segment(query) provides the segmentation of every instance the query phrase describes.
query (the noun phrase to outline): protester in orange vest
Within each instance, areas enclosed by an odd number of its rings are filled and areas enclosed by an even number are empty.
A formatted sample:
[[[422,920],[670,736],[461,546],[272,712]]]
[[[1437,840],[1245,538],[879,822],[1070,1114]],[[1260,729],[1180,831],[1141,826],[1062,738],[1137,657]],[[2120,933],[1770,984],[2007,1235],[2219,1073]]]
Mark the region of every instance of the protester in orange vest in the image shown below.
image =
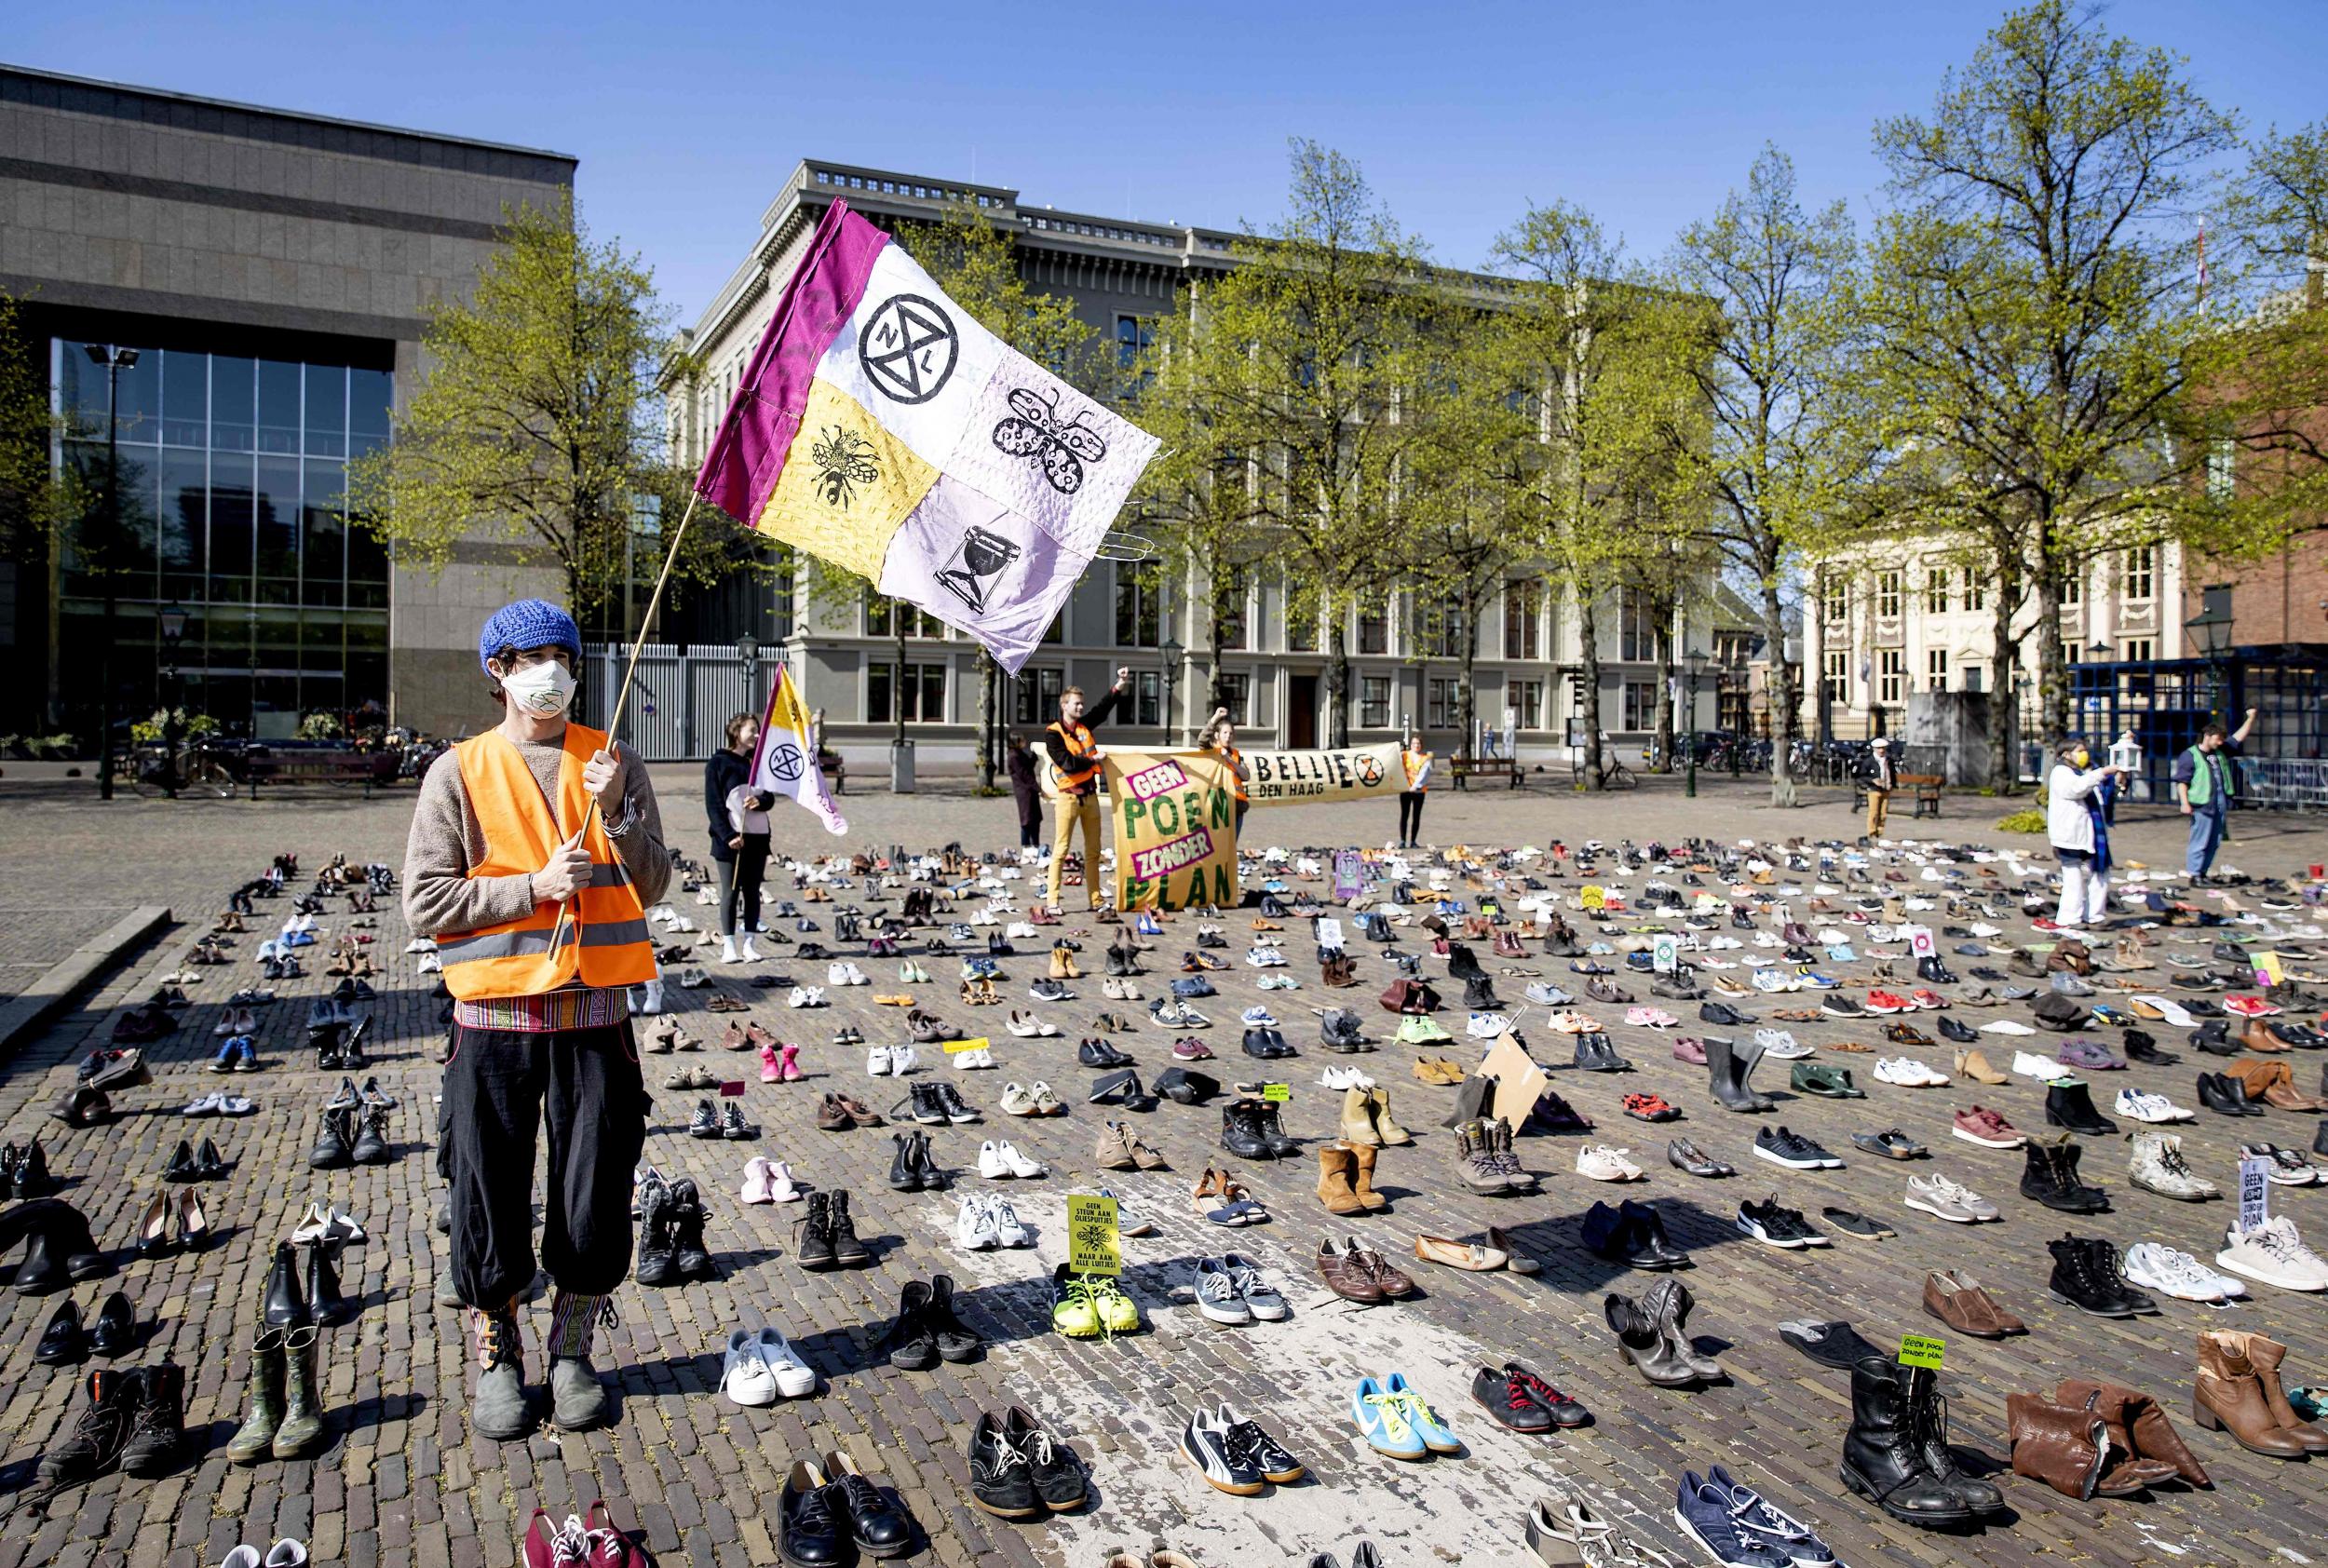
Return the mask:
[[[1241,838],[1242,825],[1249,808],[1249,780],[1240,751],[1234,744],[1235,727],[1225,706],[1215,710],[1198,738],[1198,747],[1223,763],[1229,770],[1234,804],[1234,831]]]
[[[1431,754],[1421,750],[1420,742],[1410,724],[1406,729],[1401,741],[1401,763],[1408,787],[1399,793],[1399,834],[1396,847],[1419,848],[1420,827],[1432,762]]]
[[[453,1281],[472,1316],[480,1374],[468,1416],[473,1435],[504,1441],[530,1431],[517,1312],[536,1273],[532,1218],[536,1142],[547,1102],[548,1161],[540,1262],[555,1288],[544,1344],[554,1421],[563,1430],[602,1423],[609,1402],[589,1358],[594,1330],[631,1262],[631,1178],[643,1150],[647,1102],[625,989],[656,977],[645,909],[664,897],[671,868],[652,789],[639,756],[565,717],[582,650],[576,624],[561,607],[529,599],[497,610],[482,627],[478,656],[503,712],[498,725],[454,747],[426,772],[408,841],[403,899],[413,931],[435,938],[454,1007],[442,1092],[442,1170],[449,1182]]]
[[[1089,908],[1100,909],[1100,813],[1097,795],[1102,753],[1091,731],[1106,721],[1131,682],[1129,667],[1117,669],[1116,684],[1087,712],[1082,689],[1070,685],[1060,694],[1060,720],[1047,727],[1044,739],[1048,757],[1060,780],[1053,813],[1054,841],[1047,872],[1047,902],[1055,910],[1060,904],[1062,870],[1076,826],[1080,822],[1085,847],[1084,874]]]

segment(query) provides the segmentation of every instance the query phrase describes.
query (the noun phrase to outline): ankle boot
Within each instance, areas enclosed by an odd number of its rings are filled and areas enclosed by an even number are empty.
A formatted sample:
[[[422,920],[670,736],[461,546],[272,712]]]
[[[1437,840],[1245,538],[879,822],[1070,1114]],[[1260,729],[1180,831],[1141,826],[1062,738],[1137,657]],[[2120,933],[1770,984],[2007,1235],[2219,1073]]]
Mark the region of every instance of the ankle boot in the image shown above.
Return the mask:
[[[1714,1379],[1725,1375],[1717,1360],[1699,1353],[1686,1331],[1686,1320],[1694,1304],[1694,1295],[1684,1282],[1668,1277],[1650,1288],[1643,1299],[1643,1309],[1654,1319],[1671,1358],[1688,1366],[1699,1380]]]
[[[1381,1143],[1386,1146],[1405,1145],[1413,1142],[1412,1133],[1396,1122],[1392,1115],[1387,1088],[1376,1088],[1366,1092],[1372,1108],[1373,1124]]]
[[[263,1321],[270,1328],[285,1329],[308,1327],[312,1321],[309,1306],[300,1286],[296,1251],[291,1242],[278,1243],[263,1292]]]
[[[1273,1157],[1268,1142],[1258,1128],[1253,1113],[1257,1111],[1259,1102],[1239,1098],[1223,1108],[1223,1126],[1220,1142],[1224,1150],[1241,1158],[1260,1160]]]
[[[227,1456],[237,1465],[251,1465],[270,1455],[276,1431],[282,1421],[285,1394],[285,1330],[265,1327],[255,1336],[251,1351],[246,1419],[228,1442]]]
[[[2227,1431],[2240,1445],[2256,1453],[2281,1458],[2299,1458],[2308,1452],[2303,1440],[2279,1426],[2256,1372],[2234,1335],[2202,1332],[2198,1335],[2198,1368],[2193,1387],[2193,1418],[2204,1430]]]
[[[553,1421],[562,1431],[583,1431],[603,1424],[610,1409],[607,1394],[590,1359],[595,1327],[602,1320],[612,1327],[616,1319],[610,1297],[558,1290],[553,1293],[548,1347]]]
[[[682,1280],[716,1277],[703,1234],[708,1216],[693,1179],[682,1179],[671,1187],[671,1235],[677,1276]]]
[[[332,1326],[345,1321],[352,1316],[349,1304],[343,1296],[337,1269],[341,1242],[316,1241],[305,1245],[305,1291],[312,1322],[319,1326]]]
[[[139,1370],[128,1432],[119,1465],[125,1473],[142,1478],[159,1477],[174,1467],[182,1448],[183,1430],[184,1369],[167,1361]]]
[[[85,1381],[87,1401],[69,1434],[45,1453],[38,1465],[39,1479],[53,1490],[96,1478],[116,1463],[129,1437],[129,1423],[138,1395],[139,1372],[134,1369],[88,1372]]]
[[[830,1196],[827,1217],[832,1242],[834,1262],[844,1267],[861,1266],[871,1261],[872,1254],[858,1236],[848,1208],[849,1195],[846,1189],[836,1189]]]
[[[2105,1273],[2091,1238],[2081,1238],[2066,1234],[2060,1239],[2047,1244],[2054,1262],[2048,1287],[2051,1298],[2096,1316],[2120,1318],[2134,1316],[2139,1307],[2113,1272]]]
[[[1621,1358],[1631,1365],[1652,1385],[1662,1386],[1686,1386],[1699,1382],[1699,1375],[1691,1362],[1675,1355],[1655,1319],[1644,1309],[1644,1304],[1612,1291],[1604,1298],[1604,1317],[1617,1339]]]
[[[319,1336],[317,1330],[311,1327],[289,1331],[285,1336],[284,1362],[285,1373],[283,1413],[269,1447],[273,1457],[278,1460],[297,1459],[311,1449],[323,1435],[323,1423],[318,1382],[316,1346]]]
[[[494,1441],[507,1441],[521,1436],[534,1425],[525,1399],[521,1340],[515,1300],[490,1311],[475,1309],[471,1318],[479,1375],[468,1415],[473,1435]],[[295,1335],[286,1353],[296,1347]]]
[[[1895,1520],[1924,1527],[1965,1522],[1974,1512],[1961,1494],[1933,1472],[1918,1440],[1914,1378],[1931,1374],[1872,1356],[1854,1363],[1851,1379],[1852,1420],[1845,1440],[1838,1477],[1853,1492],[1875,1503]]]
[[[1362,1211],[1364,1207],[1354,1192],[1353,1182],[1356,1171],[1356,1160],[1352,1145],[1347,1142],[1321,1144],[1318,1150],[1320,1171],[1317,1193],[1320,1201],[1334,1215],[1343,1216]]]
[[[681,1277],[678,1269],[673,1234],[673,1208],[670,1188],[659,1180],[650,1179],[642,1185],[639,1192],[640,1238],[633,1276],[641,1285],[664,1286],[677,1282]]]
[[[2046,1124],[2091,1136],[2114,1135],[2118,1130],[2117,1124],[2100,1115],[2091,1101],[2089,1085],[2076,1084],[2052,1084],[2048,1089],[2044,1113]]]
[[[2269,1412],[2280,1429],[2295,1437],[2310,1453],[2328,1453],[2328,1433],[2318,1426],[2299,1420],[2287,1400],[2281,1379],[2281,1368],[2287,1348],[2258,1332],[2247,1331],[2235,1336],[2226,1332],[2224,1337],[2243,1339],[2246,1357],[2258,1377]]]
[[[1340,1136],[1343,1142],[1352,1144],[1378,1145],[1385,1141],[1374,1126],[1371,1096],[1367,1090],[1354,1087],[1346,1090],[1340,1119]]]
[[[1373,1180],[1378,1151],[1371,1145],[1359,1145],[1352,1148],[1354,1169],[1352,1187],[1354,1195],[1366,1211],[1373,1212],[1387,1209],[1390,1205],[1387,1197],[1374,1188]]]
[[[931,1142],[928,1134],[917,1131],[913,1137],[913,1146],[909,1156],[924,1190],[941,1190],[948,1184],[948,1173],[935,1163],[931,1151]]]

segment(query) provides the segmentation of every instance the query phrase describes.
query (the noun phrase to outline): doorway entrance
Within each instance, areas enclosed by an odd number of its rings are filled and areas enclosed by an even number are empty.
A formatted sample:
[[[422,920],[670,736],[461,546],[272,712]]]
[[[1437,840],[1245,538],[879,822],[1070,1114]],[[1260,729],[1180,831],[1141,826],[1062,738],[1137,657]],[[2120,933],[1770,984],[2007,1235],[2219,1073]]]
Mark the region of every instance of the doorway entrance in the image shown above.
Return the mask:
[[[1317,735],[1319,676],[1314,674],[1293,674],[1289,677],[1289,710],[1287,718],[1288,747],[1293,750],[1314,749],[1318,745]]]

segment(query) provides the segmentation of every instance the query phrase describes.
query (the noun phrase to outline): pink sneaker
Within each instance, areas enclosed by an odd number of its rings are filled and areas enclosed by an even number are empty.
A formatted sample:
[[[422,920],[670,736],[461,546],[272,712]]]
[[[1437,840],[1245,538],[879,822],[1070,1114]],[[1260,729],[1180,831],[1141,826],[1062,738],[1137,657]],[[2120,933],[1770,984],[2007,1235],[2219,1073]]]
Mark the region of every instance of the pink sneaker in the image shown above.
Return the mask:
[[[760,1077],[762,1081],[771,1083],[779,1081],[779,1070],[778,1053],[772,1047],[764,1044],[759,1048],[762,1064]]]
[[[782,1081],[798,1081],[805,1075],[797,1061],[798,1046],[792,1044],[786,1044],[781,1047],[779,1071]]]

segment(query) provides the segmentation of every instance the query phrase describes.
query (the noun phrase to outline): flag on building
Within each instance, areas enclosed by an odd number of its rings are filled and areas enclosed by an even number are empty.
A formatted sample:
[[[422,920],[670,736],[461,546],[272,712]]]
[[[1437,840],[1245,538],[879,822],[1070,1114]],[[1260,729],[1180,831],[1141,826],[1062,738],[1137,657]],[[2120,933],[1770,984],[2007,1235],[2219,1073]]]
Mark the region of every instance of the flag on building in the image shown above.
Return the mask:
[[[1158,442],[1002,343],[948,297],[890,237],[836,199],[820,222],[745,371],[695,484],[699,493],[751,527],[854,573],[978,640],[1013,674],[1038,643],[1077,579],[1103,549],[1110,526]]]
[[[763,718],[749,773],[751,789],[790,798],[816,816],[832,834],[846,834],[847,828],[821,773],[809,714],[783,665],[778,666]]]

